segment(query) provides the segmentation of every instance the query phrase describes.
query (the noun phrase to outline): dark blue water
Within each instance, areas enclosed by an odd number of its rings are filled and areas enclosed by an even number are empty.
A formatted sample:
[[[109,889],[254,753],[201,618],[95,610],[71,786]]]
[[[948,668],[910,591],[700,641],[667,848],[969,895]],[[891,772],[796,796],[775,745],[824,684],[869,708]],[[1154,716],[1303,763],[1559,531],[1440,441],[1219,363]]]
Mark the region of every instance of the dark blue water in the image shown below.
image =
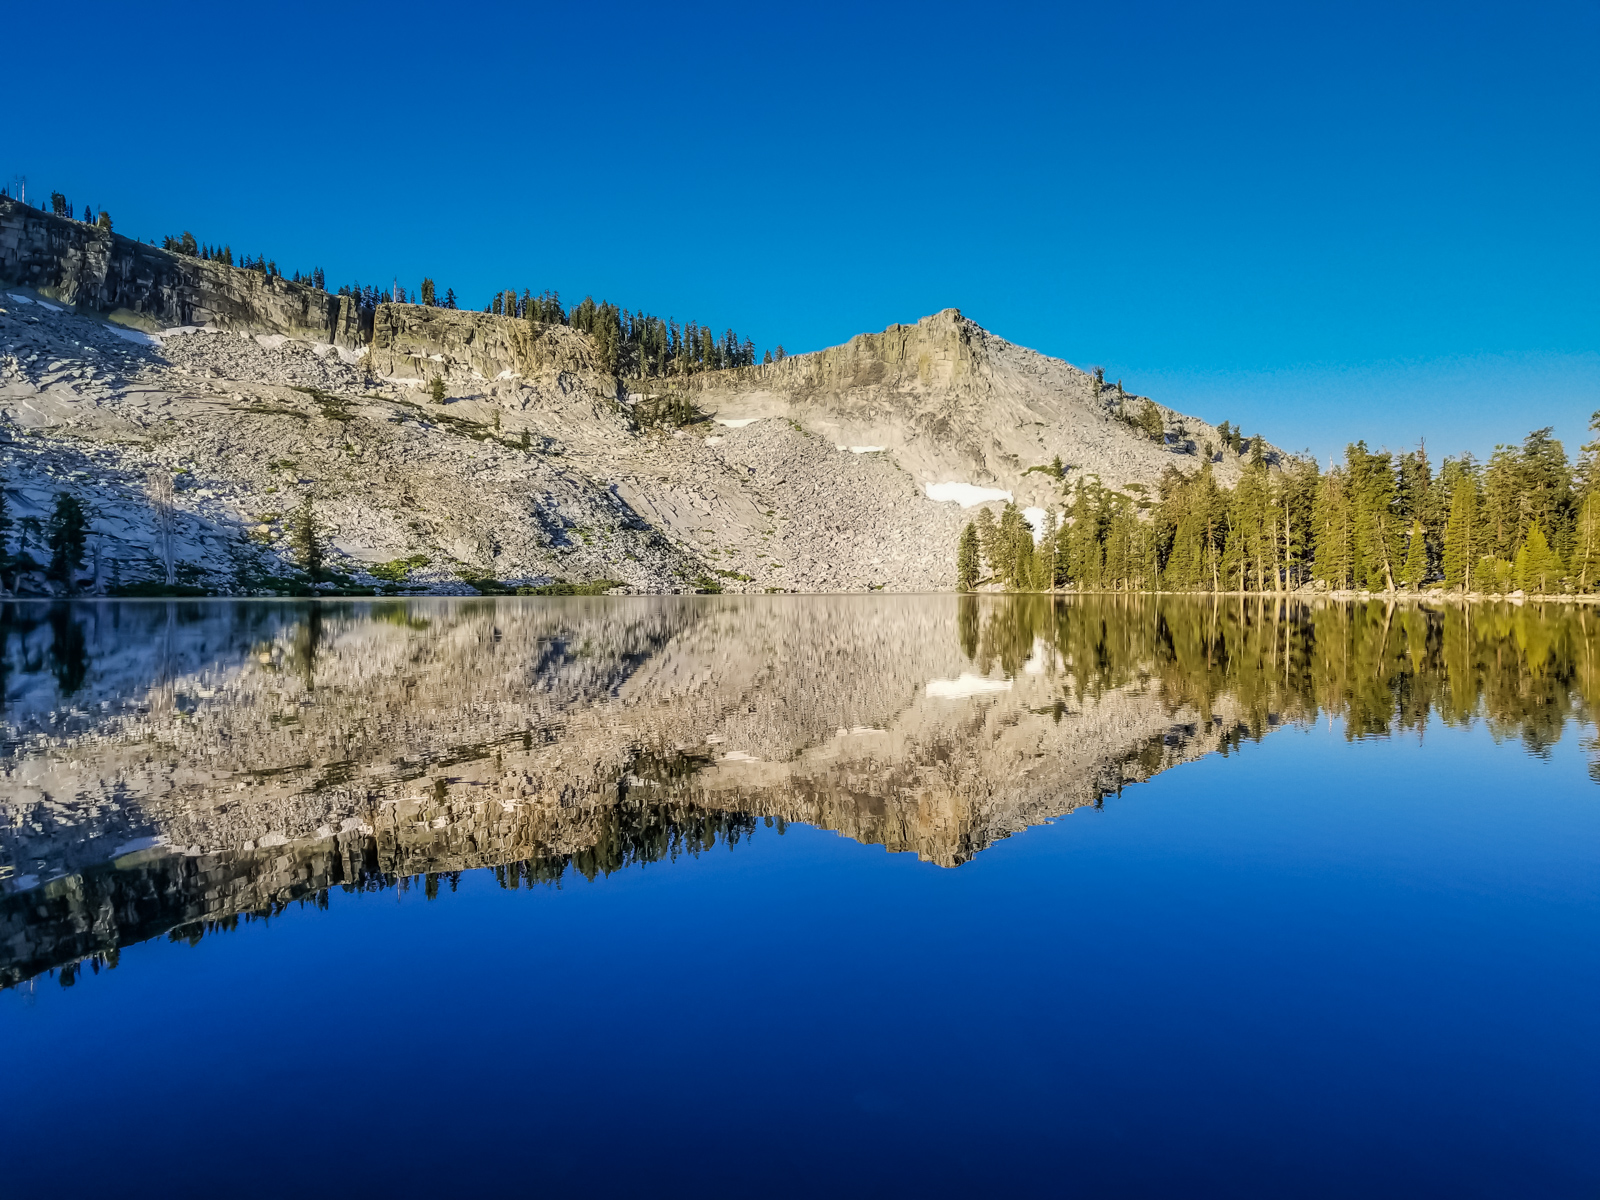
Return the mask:
[[[1596,1196],[1600,1181],[1600,801],[1576,722],[1538,756],[1478,723],[1350,741],[1341,720],[1321,718],[1179,766],[991,845],[952,870],[799,823],[773,824],[696,854],[511,890],[485,870],[466,870],[429,900],[421,886],[343,893],[188,942],[154,938],[123,947],[114,970],[84,965],[69,988],[48,973],[0,994],[7,1195],[63,1190],[161,1196],[510,1191],[516,1194]]]

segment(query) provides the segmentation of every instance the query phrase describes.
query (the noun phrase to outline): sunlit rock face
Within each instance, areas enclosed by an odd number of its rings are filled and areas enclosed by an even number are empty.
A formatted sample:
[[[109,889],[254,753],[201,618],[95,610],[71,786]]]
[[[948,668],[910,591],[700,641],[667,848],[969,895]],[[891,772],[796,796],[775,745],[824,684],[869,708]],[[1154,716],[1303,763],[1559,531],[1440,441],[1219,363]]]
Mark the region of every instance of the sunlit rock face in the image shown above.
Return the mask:
[[[0,981],[11,983],[161,932],[267,912],[336,887],[370,887],[490,866],[511,883],[601,872],[738,838],[759,823],[802,822],[954,868],[998,839],[1084,806],[1178,763],[1322,712],[1339,713],[1354,734],[1483,717],[1536,747],[1590,708],[1592,646],[1579,618],[1562,611],[1421,609],[1034,597],[646,597],[324,603],[138,602],[4,605],[4,780],[0,792]]]

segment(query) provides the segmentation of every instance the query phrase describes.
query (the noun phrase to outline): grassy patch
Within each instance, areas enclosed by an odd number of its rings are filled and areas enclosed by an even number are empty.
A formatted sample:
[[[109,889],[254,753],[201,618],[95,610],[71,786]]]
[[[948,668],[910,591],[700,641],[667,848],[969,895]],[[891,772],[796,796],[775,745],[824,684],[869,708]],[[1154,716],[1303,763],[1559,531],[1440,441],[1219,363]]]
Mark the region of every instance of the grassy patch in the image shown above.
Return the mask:
[[[365,569],[368,574],[397,584],[405,582],[411,570],[416,568],[425,567],[431,564],[431,559],[425,555],[417,554],[408,557],[379,564],[368,565]]]
[[[578,583],[560,581],[544,585],[518,587],[515,592],[519,595],[560,596],[589,596],[602,594],[613,588],[625,586],[624,581],[604,579]]]

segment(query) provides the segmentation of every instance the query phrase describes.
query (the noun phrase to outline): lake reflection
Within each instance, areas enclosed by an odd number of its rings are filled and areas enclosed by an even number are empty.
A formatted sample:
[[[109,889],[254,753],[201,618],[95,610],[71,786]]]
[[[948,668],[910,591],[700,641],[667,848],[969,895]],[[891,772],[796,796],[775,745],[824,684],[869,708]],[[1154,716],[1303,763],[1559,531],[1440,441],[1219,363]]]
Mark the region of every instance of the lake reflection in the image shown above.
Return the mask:
[[[461,872],[488,867],[506,887],[596,876],[803,823],[954,868],[998,841],[1213,751],[1224,755],[1280,726],[1337,717],[1352,738],[1475,723],[1544,755],[1570,721],[1592,727],[1600,686],[1595,613],[1556,606],[1442,607],[1223,600],[1008,597],[672,598],[319,603],[131,602],[3,606],[4,788],[0,803],[0,984],[115,962],[119,947],[163,934],[186,939],[303,901],[326,903],[330,889],[455,888]]]

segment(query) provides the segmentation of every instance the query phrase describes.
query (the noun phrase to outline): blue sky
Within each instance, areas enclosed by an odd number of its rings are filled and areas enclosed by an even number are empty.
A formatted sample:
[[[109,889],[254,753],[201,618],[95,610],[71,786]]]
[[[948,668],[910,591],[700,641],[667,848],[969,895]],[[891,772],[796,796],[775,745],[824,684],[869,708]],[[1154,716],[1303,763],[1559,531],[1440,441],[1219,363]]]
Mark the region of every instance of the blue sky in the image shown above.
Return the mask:
[[[1100,5],[476,5],[72,5],[24,5],[6,16],[13,45],[37,49],[8,63],[10,115],[0,126],[0,173],[113,212],[119,231],[146,238],[183,230],[341,280],[435,279],[478,306],[499,286],[550,288],[737,330],[764,346],[811,350],[953,305],[1006,338],[1090,366],[1175,406],[1326,457],[1348,441],[1476,454],[1550,423],[1574,452],[1600,399],[1600,71],[1600,5],[1574,4]]]

